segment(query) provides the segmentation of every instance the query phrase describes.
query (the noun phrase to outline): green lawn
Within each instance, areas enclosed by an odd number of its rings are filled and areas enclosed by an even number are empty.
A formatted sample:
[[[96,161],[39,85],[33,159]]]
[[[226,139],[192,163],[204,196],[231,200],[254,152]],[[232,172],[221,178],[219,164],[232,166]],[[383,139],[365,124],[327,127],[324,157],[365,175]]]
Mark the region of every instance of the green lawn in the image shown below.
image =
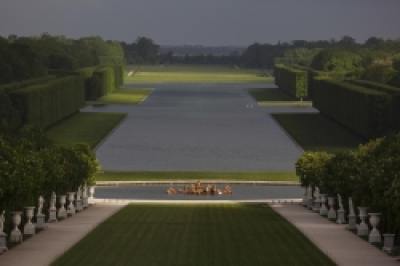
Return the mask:
[[[137,104],[142,102],[149,96],[152,91],[152,89],[120,89],[110,94],[106,95],[96,101],[99,103],[108,104]]]
[[[332,120],[327,118],[320,114],[312,113],[307,113],[305,114],[274,114],[273,116],[278,122],[287,132],[304,150],[315,151],[319,151],[324,150],[333,152],[343,150],[352,149],[365,142],[365,140],[338,124]]]
[[[97,181],[154,181],[177,180],[224,180],[247,181],[298,181],[298,178],[294,172],[182,172],[177,171],[175,172],[161,172],[153,171],[143,172],[137,171],[139,172],[109,172],[99,173],[95,176]]]
[[[299,101],[295,98],[285,93],[281,89],[275,88],[257,88],[253,89],[248,89],[249,93],[257,102],[261,106],[267,106],[265,107],[272,106],[310,106],[313,104],[309,101]]]
[[[59,144],[66,145],[80,143],[86,143],[93,148],[99,143],[108,135],[110,131],[118,125],[126,115],[121,113],[99,113],[95,112],[91,113],[87,112],[80,112],[58,123],[49,129],[47,132],[48,137],[56,143]]]
[[[125,79],[126,83],[138,83],[136,84],[145,83],[259,83],[272,82],[273,78],[271,76],[260,70],[248,69],[241,69],[225,66],[185,66],[179,65],[165,66],[161,66],[131,66],[127,68],[127,73],[132,71],[135,73],[131,76],[126,75]]]
[[[292,225],[277,214],[271,208],[261,205],[224,204],[216,205],[152,205],[138,204],[126,207],[96,228],[81,241],[51,265],[56,266],[105,266],[124,265],[147,266],[263,266],[267,265],[276,266],[306,266],[322,266],[335,264],[318,249]]]

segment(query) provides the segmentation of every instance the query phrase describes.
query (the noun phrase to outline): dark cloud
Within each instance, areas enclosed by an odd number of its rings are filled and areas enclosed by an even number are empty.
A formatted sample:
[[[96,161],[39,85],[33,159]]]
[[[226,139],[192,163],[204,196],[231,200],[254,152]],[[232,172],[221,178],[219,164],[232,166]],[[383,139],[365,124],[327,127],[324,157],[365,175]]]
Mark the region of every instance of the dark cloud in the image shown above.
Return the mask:
[[[320,39],[339,38],[344,35],[350,35],[359,40],[364,40],[371,35],[389,38],[400,38],[398,27],[400,23],[400,0],[394,0],[232,0],[71,0],[0,0],[0,34],[36,35],[45,32],[76,37],[87,35],[100,35],[108,39],[131,41],[142,35],[154,38],[160,44],[197,44],[216,45],[229,44],[246,45],[255,41],[266,42],[286,41],[296,39]]]

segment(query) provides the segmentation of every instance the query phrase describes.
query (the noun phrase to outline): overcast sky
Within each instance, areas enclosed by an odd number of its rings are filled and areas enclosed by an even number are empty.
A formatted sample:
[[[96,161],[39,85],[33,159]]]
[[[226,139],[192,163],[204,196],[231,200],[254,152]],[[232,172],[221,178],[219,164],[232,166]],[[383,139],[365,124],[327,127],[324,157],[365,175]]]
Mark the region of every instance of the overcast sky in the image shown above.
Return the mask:
[[[309,40],[339,38],[344,35],[351,35],[361,42],[370,36],[377,36],[387,38],[400,38],[400,0],[0,0],[0,35],[6,36],[10,34],[25,35],[37,35],[44,32],[73,37],[99,35],[107,39],[123,40],[130,42],[141,36],[152,37],[157,43],[165,44],[241,45],[247,45],[256,41],[275,43],[279,40],[284,41],[303,39]]]

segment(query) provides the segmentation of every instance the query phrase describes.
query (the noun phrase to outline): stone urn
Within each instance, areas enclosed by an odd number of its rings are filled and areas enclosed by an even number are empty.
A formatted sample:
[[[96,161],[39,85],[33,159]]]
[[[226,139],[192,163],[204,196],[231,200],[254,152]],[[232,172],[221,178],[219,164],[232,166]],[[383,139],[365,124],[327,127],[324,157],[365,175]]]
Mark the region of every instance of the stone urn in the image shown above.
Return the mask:
[[[57,215],[59,219],[65,219],[67,216],[66,207],[65,209],[66,199],[66,195],[62,195],[59,197],[60,209],[59,207]]]
[[[335,209],[334,210],[335,204],[335,198],[333,197],[328,197],[328,203],[329,207],[328,214],[328,219],[332,220],[336,220],[337,217]]]
[[[67,214],[71,216],[75,214],[76,212],[75,205],[74,207],[75,196],[75,192],[69,192],[68,195],[68,199],[69,203],[67,211]]]
[[[27,221],[25,225],[24,226],[24,235],[33,235],[36,233],[36,229],[34,224],[32,222],[33,216],[34,218],[34,213],[35,207],[31,206],[27,207],[25,207],[25,214],[27,218]]]
[[[359,213],[359,217],[361,221],[359,225],[357,225],[357,235],[360,236],[368,236],[369,232],[369,228],[366,222],[366,218],[368,217],[367,211],[368,207],[358,207]]]
[[[394,249],[395,239],[396,234],[383,234],[384,241],[383,242],[383,246],[382,250],[390,254],[392,253]]]
[[[314,199],[312,209],[313,211],[319,213],[320,207],[321,206],[320,191],[318,187],[315,187],[314,195]]]
[[[327,200],[326,196],[328,195],[324,194],[320,194],[321,200],[321,206],[319,212],[321,216],[327,216],[328,214],[328,209],[326,205],[326,200]]]
[[[369,213],[369,221],[372,227],[372,229],[368,237],[368,241],[371,243],[380,243],[382,242],[382,238],[380,233],[377,227],[379,225],[381,213]]]
[[[13,214],[12,218],[13,226],[14,227],[10,235],[10,239],[9,239],[11,243],[20,243],[23,241],[23,237],[21,232],[19,228],[19,226],[21,223],[21,218],[22,212],[20,211],[15,211],[11,213]]]

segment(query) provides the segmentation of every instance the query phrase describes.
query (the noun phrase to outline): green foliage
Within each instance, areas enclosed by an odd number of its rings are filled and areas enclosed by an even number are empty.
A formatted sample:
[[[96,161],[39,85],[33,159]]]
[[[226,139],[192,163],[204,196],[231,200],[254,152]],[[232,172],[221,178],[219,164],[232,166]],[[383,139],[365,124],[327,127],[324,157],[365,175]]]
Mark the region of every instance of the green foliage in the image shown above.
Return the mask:
[[[353,52],[341,49],[324,49],[317,54],[314,58],[311,65],[315,70],[331,72],[332,71],[337,72],[344,73],[348,76],[358,76],[362,70],[362,60],[361,56]]]
[[[394,57],[393,55],[393,67],[396,71],[400,71],[400,53],[398,55],[397,53]]]
[[[274,72],[276,85],[290,94],[295,97],[302,99],[308,97],[308,73],[305,71],[284,66],[285,65],[275,65]]]
[[[308,185],[317,186],[321,186],[321,179],[324,175],[325,168],[326,162],[330,160],[333,156],[328,153],[324,152],[305,152],[298,160],[296,163],[296,174],[299,176],[302,186],[310,186]]]
[[[341,124],[352,130],[358,134],[367,138],[381,136],[389,129],[389,116],[391,108],[391,98],[388,94],[367,88],[343,82],[330,80],[319,80],[313,92],[313,105],[323,114],[334,119]]]
[[[383,216],[382,226],[384,232],[396,233],[400,233],[400,214],[398,210],[400,203],[400,134],[371,141],[363,146],[362,144],[355,152],[343,152],[332,155],[331,154],[322,156],[320,153],[305,153],[298,161],[296,165],[297,172],[304,187],[310,185],[320,187],[322,192],[334,195],[337,193],[346,199],[351,196],[357,206],[368,206],[372,212],[382,212]]]
[[[49,197],[51,192],[54,191],[59,194],[64,194],[69,191],[75,191],[78,187],[84,183],[92,184],[94,175],[98,166],[94,155],[90,148],[85,145],[79,145],[71,147],[61,147],[53,146],[45,137],[41,131],[32,128],[28,128],[12,136],[0,135],[0,210],[7,210],[7,212],[15,210],[21,210],[26,206],[35,206],[39,195]]]
[[[10,96],[22,115],[23,124],[30,124],[44,128],[70,115],[80,109],[84,103],[84,86],[82,78],[76,75],[55,79],[39,85],[30,86],[11,92]]]
[[[366,68],[362,76],[363,78],[364,79],[381,83],[387,83],[393,79],[396,73],[396,71],[389,65],[382,65],[376,64],[370,66]]]

